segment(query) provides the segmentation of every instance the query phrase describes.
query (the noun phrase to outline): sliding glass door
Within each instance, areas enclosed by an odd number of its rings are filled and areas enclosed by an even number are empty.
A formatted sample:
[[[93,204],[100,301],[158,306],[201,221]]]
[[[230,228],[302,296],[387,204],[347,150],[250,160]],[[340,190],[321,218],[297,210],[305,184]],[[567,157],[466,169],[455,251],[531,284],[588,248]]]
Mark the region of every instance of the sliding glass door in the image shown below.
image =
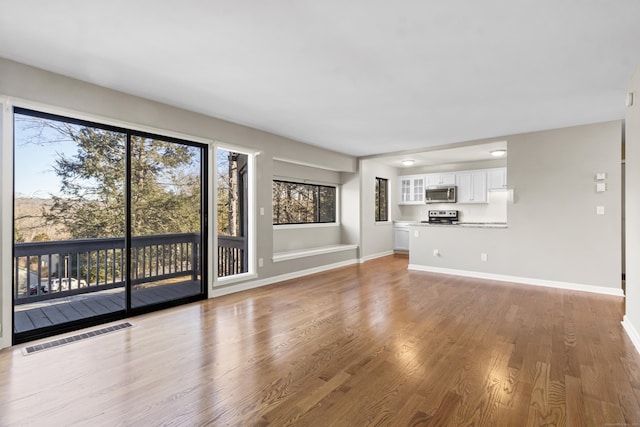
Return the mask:
[[[17,108],[14,112],[14,239],[13,252],[14,342],[19,342],[205,297],[202,260],[205,252],[206,183],[206,149],[199,144]]]
[[[136,308],[202,294],[201,266],[203,189],[202,180],[204,150],[198,147],[156,138],[133,135],[130,139],[129,151],[130,167],[129,179],[130,187],[129,209],[130,213],[131,293],[131,307]]]

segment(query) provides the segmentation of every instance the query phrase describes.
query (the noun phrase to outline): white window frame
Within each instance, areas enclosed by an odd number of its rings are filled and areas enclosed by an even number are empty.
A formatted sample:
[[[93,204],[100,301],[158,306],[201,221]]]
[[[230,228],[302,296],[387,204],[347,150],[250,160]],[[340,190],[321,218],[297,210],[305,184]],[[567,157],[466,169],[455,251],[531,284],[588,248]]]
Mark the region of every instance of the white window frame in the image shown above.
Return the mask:
[[[256,157],[260,152],[252,149],[219,141],[215,141],[211,149],[211,154],[209,159],[210,179],[211,196],[209,199],[213,206],[210,211],[214,220],[210,220],[209,235],[211,242],[212,254],[209,258],[211,265],[209,270],[213,279],[213,289],[234,283],[257,278],[257,274],[256,215]],[[218,242],[217,221],[218,215],[216,198],[217,192],[217,154],[219,150],[229,151],[247,155],[248,177],[247,211],[248,215],[247,222],[248,228],[247,233],[248,243],[247,241],[248,259],[247,272],[218,278]]]

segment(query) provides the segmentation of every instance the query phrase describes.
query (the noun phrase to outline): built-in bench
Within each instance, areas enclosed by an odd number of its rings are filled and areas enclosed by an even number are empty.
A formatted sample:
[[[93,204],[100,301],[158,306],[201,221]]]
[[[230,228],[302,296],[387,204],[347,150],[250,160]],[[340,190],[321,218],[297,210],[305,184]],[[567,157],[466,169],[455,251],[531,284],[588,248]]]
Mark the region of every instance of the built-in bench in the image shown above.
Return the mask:
[[[312,256],[357,249],[359,245],[353,244],[337,244],[339,245],[334,245],[318,247],[282,252],[274,253],[272,258],[273,262],[278,262],[290,260]]]

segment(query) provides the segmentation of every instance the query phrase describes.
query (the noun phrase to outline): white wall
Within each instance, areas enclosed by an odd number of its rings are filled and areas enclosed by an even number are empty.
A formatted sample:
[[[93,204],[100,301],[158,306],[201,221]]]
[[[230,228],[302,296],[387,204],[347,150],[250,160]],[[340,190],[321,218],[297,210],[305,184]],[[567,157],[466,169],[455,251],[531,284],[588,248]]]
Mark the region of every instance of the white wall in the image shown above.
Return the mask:
[[[11,345],[12,335],[12,312],[11,308],[12,300],[12,280],[11,273],[13,261],[11,257],[12,249],[12,229],[13,219],[11,198],[3,196],[13,191],[12,180],[13,176],[11,165],[13,161],[12,157],[13,145],[2,143],[0,147],[0,349]],[[0,141],[12,141],[12,126],[8,122],[11,117],[5,103],[0,102]]]
[[[508,166],[508,187],[514,189],[514,202],[508,204],[508,228],[501,230],[481,230],[441,228],[437,230],[425,228],[419,242],[411,241],[410,263],[418,265],[440,267],[465,271],[478,271],[527,278],[608,288],[621,290],[621,137],[622,121],[602,123],[501,137],[508,140],[509,147]],[[595,176],[596,172],[606,172],[607,191],[602,193],[595,192]],[[447,246],[441,257],[432,257],[433,245]],[[596,215],[596,206],[604,206],[606,215]],[[480,263],[480,253],[488,253],[489,262]]]
[[[625,165],[626,175],[626,187],[625,196],[626,212],[625,216],[626,222],[626,312],[623,324],[640,352],[640,289],[640,66],[638,66],[628,86],[628,91],[634,93],[634,102],[632,106],[627,108],[625,126],[626,161]]]
[[[123,126],[156,129],[164,133],[177,133],[213,142],[218,141],[260,152],[256,159],[256,219],[257,239],[256,258],[264,259],[264,267],[258,268],[255,283],[267,283],[269,278],[277,278],[284,275],[317,269],[356,260],[358,256],[357,250],[345,251],[276,263],[272,262],[274,245],[271,209],[272,203],[272,180],[274,173],[274,159],[281,159],[322,169],[353,174],[357,172],[357,160],[353,157],[333,152],[261,131],[90,84],[0,58],[0,103],[3,98],[17,105],[40,109],[52,109],[58,113],[101,122],[117,123]],[[0,315],[2,322],[2,334],[0,338],[0,348],[9,345],[11,341],[11,282],[12,160],[5,156],[2,160],[2,190],[0,194],[2,218],[0,269],[1,288]],[[12,140],[6,125],[2,140],[2,153],[11,153]],[[227,285],[225,292],[247,288],[250,284],[240,282]],[[266,215],[258,215],[259,208],[264,208]],[[358,192],[357,188],[351,188],[349,192]],[[210,290],[212,285],[210,272]]]

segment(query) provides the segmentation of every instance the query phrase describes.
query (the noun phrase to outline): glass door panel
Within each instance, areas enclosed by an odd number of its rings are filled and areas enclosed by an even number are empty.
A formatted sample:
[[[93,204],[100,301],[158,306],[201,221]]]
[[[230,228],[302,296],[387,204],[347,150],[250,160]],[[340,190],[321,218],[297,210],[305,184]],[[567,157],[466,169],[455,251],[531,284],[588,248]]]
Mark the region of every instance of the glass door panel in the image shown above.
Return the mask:
[[[70,324],[125,311],[125,197],[125,152],[126,134],[61,117],[17,108],[14,112],[14,250],[13,266],[14,336],[20,342],[24,337],[37,336],[43,331],[53,331]]]
[[[131,135],[129,147],[130,215],[130,263],[131,305],[132,309],[158,304],[204,294],[201,270],[202,250],[203,173],[204,153],[203,148],[162,139]]]

